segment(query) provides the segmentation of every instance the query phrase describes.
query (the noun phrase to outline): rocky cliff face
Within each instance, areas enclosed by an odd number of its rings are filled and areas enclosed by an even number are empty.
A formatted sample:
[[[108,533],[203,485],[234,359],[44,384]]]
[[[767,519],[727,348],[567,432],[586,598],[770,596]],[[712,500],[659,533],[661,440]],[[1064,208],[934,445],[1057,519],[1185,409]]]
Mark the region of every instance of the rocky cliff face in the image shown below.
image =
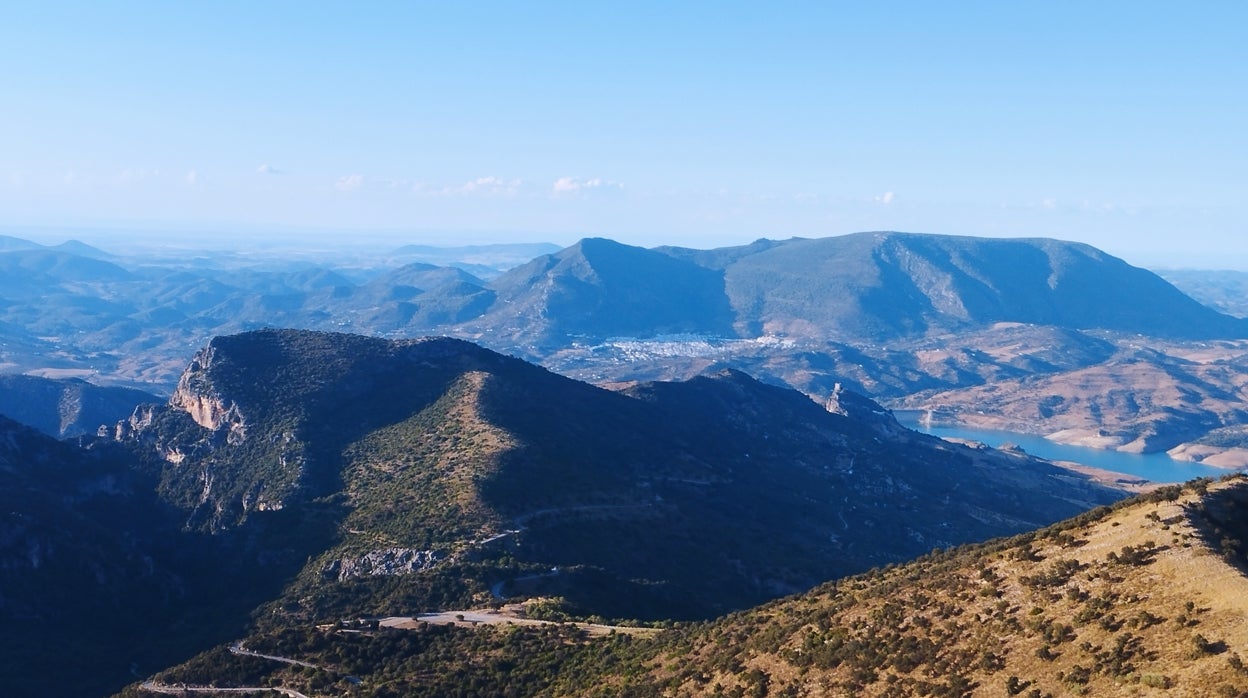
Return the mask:
[[[841,383],[836,383],[832,392],[823,404],[827,411],[875,426],[880,431],[886,433],[898,433],[905,430],[890,411],[872,400],[855,392],[845,389]]]
[[[356,557],[345,557],[333,560],[322,569],[322,575],[327,579],[334,579],[344,581],[357,577],[374,576],[392,576],[418,573],[431,568],[443,559],[443,555],[434,551],[395,547],[372,551]]]
[[[216,346],[211,344],[197,353],[180,379],[177,388],[168,403],[171,407],[185,411],[196,424],[210,431],[227,430],[227,443],[238,444],[246,440],[247,422],[238,404],[232,399],[225,398],[213,388],[211,374],[216,354]]]
[[[345,445],[378,427],[408,418],[437,397],[459,371],[475,362],[491,363],[505,359],[468,343],[450,339],[391,341],[359,336],[313,332],[268,330],[214,339],[192,359],[166,406],[140,409],[116,427],[115,437],[161,459],[162,489],[167,499],[188,512],[187,526],[222,531],[234,527],[255,512],[285,509],[293,503],[334,493],[340,486],[341,451]]]

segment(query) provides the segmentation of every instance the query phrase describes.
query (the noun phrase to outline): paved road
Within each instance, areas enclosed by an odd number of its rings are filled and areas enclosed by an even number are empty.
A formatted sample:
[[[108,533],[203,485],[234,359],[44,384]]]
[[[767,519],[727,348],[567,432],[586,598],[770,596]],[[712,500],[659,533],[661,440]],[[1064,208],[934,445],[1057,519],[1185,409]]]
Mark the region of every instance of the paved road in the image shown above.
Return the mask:
[[[159,683],[149,679],[141,684],[141,688],[148,691],[165,694],[181,694],[187,692],[214,693],[243,693],[261,691],[273,691],[294,698],[309,698],[308,696],[292,689],[277,687],[241,687],[227,688],[200,686],[179,685]],[[241,641],[237,641],[230,646],[229,651],[236,655],[250,656],[293,665],[318,669],[323,667],[307,662],[279,656],[261,654],[245,649]]]
[[[307,695],[291,689],[276,687],[243,687],[225,688],[176,684],[164,684],[149,680],[142,683],[140,688],[147,691],[164,694],[180,695],[188,692],[203,693],[245,693],[267,691],[276,692],[291,698],[311,698]]]
[[[229,647],[231,653],[238,655],[242,655],[256,657],[289,664],[317,669],[322,669],[322,667],[308,662],[278,656],[262,654],[245,649],[242,644],[242,641],[237,641]]]

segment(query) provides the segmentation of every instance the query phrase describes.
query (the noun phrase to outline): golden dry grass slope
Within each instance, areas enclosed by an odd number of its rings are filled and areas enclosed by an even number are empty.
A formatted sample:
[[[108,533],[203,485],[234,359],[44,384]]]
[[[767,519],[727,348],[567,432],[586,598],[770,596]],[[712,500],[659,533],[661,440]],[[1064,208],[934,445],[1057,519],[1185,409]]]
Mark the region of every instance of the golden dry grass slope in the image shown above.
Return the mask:
[[[950,553],[935,553],[913,563],[829,584],[811,593],[723,619],[653,662],[654,671],[671,695],[890,696],[1248,696],[1248,669],[1240,658],[1248,656],[1248,579],[1243,572],[1242,534],[1248,514],[1248,481],[1241,477],[1206,486],[1165,488],[1126,506],[1102,509],[1033,534]]]

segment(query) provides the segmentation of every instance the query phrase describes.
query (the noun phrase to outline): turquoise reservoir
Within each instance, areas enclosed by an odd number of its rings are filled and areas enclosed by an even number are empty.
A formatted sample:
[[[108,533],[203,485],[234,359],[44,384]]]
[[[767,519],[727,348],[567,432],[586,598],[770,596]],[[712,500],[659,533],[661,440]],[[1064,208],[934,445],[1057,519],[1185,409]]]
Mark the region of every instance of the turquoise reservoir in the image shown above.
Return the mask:
[[[903,425],[916,431],[944,438],[955,438],[977,441],[996,448],[1007,443],[1017,445],[1029,454],[1051,460],[1070,461],[1101,469],[1132,475],[1152,481],[1165,483],[1182,482],[1201,477],[1217,478],[1235,471],[1230,469],[1207,466],[1192,462],[1176,460],[1163,453],[1139,454],[1054,443],[1040,436],[1002,431],[942,426],[925,426],[919,422],[920,413],[899,411],[894,414]]]

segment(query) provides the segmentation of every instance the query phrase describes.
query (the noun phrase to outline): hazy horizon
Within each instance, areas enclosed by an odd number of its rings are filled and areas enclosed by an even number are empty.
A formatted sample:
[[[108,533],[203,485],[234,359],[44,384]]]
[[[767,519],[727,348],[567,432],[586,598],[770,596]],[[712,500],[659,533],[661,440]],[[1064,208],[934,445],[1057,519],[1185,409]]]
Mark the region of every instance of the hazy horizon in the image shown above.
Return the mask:
[[[205,234],[231,239],[301,236],[320,244],[337,238],[451,245],[609,237],[630,244],[712,248],[765,238],[816,237],[880,230],[1000,237],[1044,237],[1084,242],[1141,266],[1248,268],[1248,188],[1244,77],[1248,49],[1238,37],[1248,6],[1224,2],[1186,8],[1162,3],[1020,6],[994,4],[853,6],[798,2],[755,6],[702,3],[577,6],[557,3],[474,7],[387,3],[359,7],[232,3],[72,3],[11,7],[0,30],[6,104],[0,119],[0,231],[116,231],[120,239],[167,233],[175,245]]]
[[[587,237],[604,237],[626,244],[643,247],[676,246],[703,249],[744,245],[763,238],[772,239],[835,237],[840,235],[728,236],[718,245],[694,235],[690,244],[681,244],[679,235],[670,240],[659,240],[653,235],[638,236],[640,241],[627,236],[546,234],[524,231],[429,231],[322,229],[293,226],[277,227],[235,227],[152,225],[128,227],[119,226],[0,226],[0,235],[23,239],[47,246],[77,241],[120,256],[179,250],[230,252],[301,250],[310,258],[335,256],[340,250],[354,250],[366,255],[379,255],[410,244],[444,248],[498,245],[546,244],[567,247]],[[1206,257],[1161,251],[1152,255],[1101,248],[1135,266],[1153,269],[1172,269],[1248,271],[1248,255],[1225,254]],[[956,232],[936,233],[908,230],[886,232],[962,235]],[[999,235],[973,237],[1019,238],[1048,236]],[[1083,241],[1056,237],[1077,243]],[[863,230],[844,233],[876,232]]]

